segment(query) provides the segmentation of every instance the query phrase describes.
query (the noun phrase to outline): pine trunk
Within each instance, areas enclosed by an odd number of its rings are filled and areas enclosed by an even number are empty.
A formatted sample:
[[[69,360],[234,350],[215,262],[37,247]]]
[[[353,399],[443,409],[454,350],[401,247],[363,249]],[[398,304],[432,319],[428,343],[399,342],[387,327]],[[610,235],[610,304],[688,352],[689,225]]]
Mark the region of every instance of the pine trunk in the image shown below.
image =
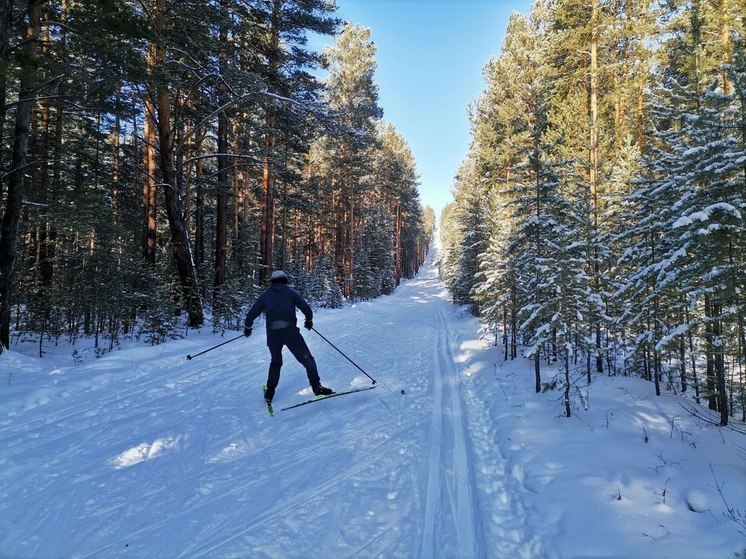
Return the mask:
[[[2,347],[9,348],[10,342],[10,312],[12,291],[17,262],[17,243],[21,210],[25,194],[25,174],[27,170],[31,114],[37,89],[37,56],[41,25],[41,0],[28,0],[28,25],[26,30],[20,57],[20,71],[19,100],[16,111],[14,134],[10,171],[8,173],[8,187],[5,212],[3,216],[0,240],[0,352]]]
[[[593,0],[592,7],[590,57],[590,115],[589,182],[593,229],[593,284],[596,295],[600,295],[600,256],[597,244],[599,232],[598,182],[599,158],[599,140],[598,121],[599,117],[598,102],[599,89],[598,82],[598,42],[599,8],[597,0]],[[600,374],[603,370],[603,358],[601,352],[601,329],[600,320],[596,316],[594,326],[596,345],[596,371]]]
[[[199,327],[204,321],[203,312],[191,248],[185,225],[180,196],[180,188],[175,161],[173,137],[171,127],[170,100],[168,85],[161,80],[156,87],[157,124],[160,156],[160,164],[163,182],[165,207],[171,235],[172,253],[174,258],[181,287],[184,306],[188,314],[189,327]],[[159,36],[163,38],[164,22],[164,0],[158,0],[156,10],[156,25]],[[162,67],[166,59],[166,49],[160,38],[156,48],[155,58],[156,66]]]
[[[712,332],[714,343],[714,365],[716,389],[715,400],[716,404],[716,408],[720,413],[720,425],[725,426],[728,424],[728,399],[726,383],[726,375],[725,356],[726,340],[723,335],[722,304],[717,303],[712,305],[713,317],[714,318]]]
[[[705,316],[706,320],[705,327],[706,359],[706,384],[709,410],[718,410],[718,404],[716,392],[715,361],[714,352],[715,354],[715,338],[714,323],[710,320],[714,315],[713,307],[710,296],[705,296]]]
[[[276,140],[275,132],[276,124],[276,116],[275,99],[269,96],[266,107],[264,149],[262,185],[263,201],[260,250],[262,282],[268,286],[273,266],[274,250],[275,204],[275,172],[273,159]],[[268,65],[271,79],[277,75],[280,65],[278,54],[279,50],[279,33],[281,0],[273,0],[270,33],[270,49],[268,53]]]
[[[571,417],[570,395],[570,391],[571,387],[569,366],[570,358],[569,349],[566,345],[565,351],[564,368],[564,375],[565,379],[564,388],[564,393],[563,397],[565,408],[565,414],[567,418]]]
[[[157,166],[155,152],[156,137],[154,120],[155,108],[153,102],[147,97],[144,104],[143,145],[143,167],[144,171],[142,196],[143,218],[143,255],[146,261],[153,267],[155,266],[157,235],[157,224],[156,220],[157,198],[155,175]]]
[[[10,41],[11,23],[13,20],[13,0],[0,0],[0,138],[4,138],[6,111],[6,97],[8,68],[10,63]],[[0,198],[2,198],[2,181],[0,181]],[[0,161],[4,160],[0,150]],[[0,141],[0,149],[5,144]]]
[[[228,149],[228,117],[224,110],[218,114],[217,160],[218,170],[217,177],[216,220],[213,305],[219,312],[221,305],[221,291],[226,278],[227,240],[228,222],[228,159],[227,155]],[[222,49],[220,56],[220,66],[221,74],[225,75],[227,71],[226,53],[228,38],[227,28],[224,26],[220,28],[219,37]],[[222,81],[218,87],[218,102],[221,107],[225,105],[225,85]],[[225,10],[226,0],[221,0],[222,9]]]

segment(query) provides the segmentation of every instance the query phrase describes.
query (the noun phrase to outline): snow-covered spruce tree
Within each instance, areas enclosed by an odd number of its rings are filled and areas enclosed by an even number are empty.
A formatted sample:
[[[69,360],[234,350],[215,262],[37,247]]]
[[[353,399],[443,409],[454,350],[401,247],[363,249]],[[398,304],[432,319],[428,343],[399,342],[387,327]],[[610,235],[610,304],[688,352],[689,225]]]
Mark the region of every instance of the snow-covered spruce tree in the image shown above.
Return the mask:
[[[655,383],[656,394],[660,395],[660,383],[662,372],[662,359],[656,345],[669,330],[665,301],[670,301],[670,296],[661,301],[664,293],[660,275],[660,256],[670,250],[670,240],[667,233],[675,218],[675,202],[682,193],[681,185],[670,179],[669,171],[677,165],[677,158],[669,152],[652,143],[647,147],[646,169],[642,169],[639,178],[632,180],[637,189],[628,196],[628,210],[629,230],[620,232],[614,240],[627,247],[618,260],[618,269],[627,275],[618,288],[617,295],[624,303],[624,309],[619,319],[628,334],[632,336],[632,350],[628,365],[630,370]]]
[[[624,197],[623,185],[614,179],[617,167],[622,162],[631,138],[641,150],[646,112],[644,93],[650,81],[650,67],[653,54],[650,49],[657,32],[654,4],[651,0],[612,2],[605,0],[560,0],[547,3],[545,11],[548,78],[552,88],[550,115],[554,128],[562,133],[562,158],[570,163],[568,170],[585,181],[588,224],[580,230],[589,249],[588,262],[593,294],[587,318],[593,338],[588,371],[612,370],[614,358],[607,347],[618,329],[611,318],[620,309],[610,299],[619,282],[614,265],[616,258],[610,239],[623,224],[613,218]]]
[[[440,249],[437,263],[439,276],[443,281],[447,287],[450,293],[452,293],[457,273],[457,252],[460,235],[457,222],[454,215],[456,207],[455,201],[446,204],[441,212],[439,234],[439,241]]]
[[[319,306],[323,308],[340,308],[344,305],[345,299],[340,286],[336,278],[336,271],[333,258],[322,252],[311,274],[312,280],[312,296]]]
[[[473,314],[478,314],[479,310],[473,291],[477,283],[477,277],[479,270],[480,255],[485,249],[488,236],[486,228],[489,207],[486,202],[485,190],[480,179],[474,174],[474,160],[469,159],[461,165],[456,181],[455,190],[456,207],[455,216],[460,234],[460,240],[457,247],[457,267],[452,288],[453,299],[457,304],[468,305]]]
[[[516,232],[517,238],[523,237],[526,302],[519,314],[522,320],[521,327],[529,340],[527,353],[534,357],[537,386],[540,380],[538,351],[544,346],[549,354],[563,364],[565,414],[569,417],[571,413],[570,391],[580,370],[585,369],[588,384],[590,380],[591,358],[597,348],[592,318],[599,306],[597,295],[591,283],[592,278],[588,264],[589,251],[587,191],[583,177],[574,173],[575,166],[565,158],[562,129],[555,128],[557,121],[544,120],[547,115],[541,112],[535,116],[536,136],[522,170],[521,196],[516,199],[516,213],[526,217],[520,230]],[[579,360],[583,355],[585,363]]]
[[[615,295],[626,280],[626,269],[618,266],[618,257],[626,250],[624,236],[630,229],[628,198],[639,170],[641,153],[646,149],[645,125],[649,120],[649,99],[647,94],[652,88],[656,52],[652,49],[660,35],[659,6],[655,0],[630,0],[623,2],[599,2],[600,12],[597,78],[599,83],[598,102],[599,146],[600,150],[597,215],[598,225],[596,229],[600,249],[599,272],[596,276],[603,296],[601,314],[603,356],[608,374],[614,374],[624,363],[625,348],[624,323],[620,318],[627,307],[627,302]]]
[[[627,374],[626,362],[627,348],[627,325],[623,317],[633,303],[622,296],[622,291],[626,285],[630,274],[635,273],[638,260],[627,257],[622,264],[619,255],[627,255],[626,251],[634,234],[636,203],[632,201],[630,194],[635,188],[640,176],[642,166],[639,140],[632,135],[628,135],[622,145],[616,150],[616,163],[609,179],[610,190],[617,199],[614,204],[609,204],[601,213],[603,222],[607,224],[608,232],[604,241],[610,247],[613,257],[606,279],[612,296],[606,301],[607,313],[612,321],[609,328],[607,345],[609,349],[607,362],[609,374]]]
[[[476,171],[485,193],[487,239],[480,257],[480,273],[472,294],[480,306],[484,327],[493,332],[502,330],[506,358],[516,358],[519,331],[517,313],[526,298],[522,272],[523,261],[511,245],[521,224],[516,217],[513,203],[516,195],[514,167],[522,158],[521,153],[530,142],[534,100],[532,89],[540,72],[541,58],[538,47],[540,34],[534,20],[530,20],[519,14],[513,14],[510,19],[501,54],[487,62],[484,72],[488,86],[473,107],[471,117],[473,134],[472,155],[476,162]]]
[[[661,49],[668,61],[658,76],[658,85],[651,88],[650,133],[638,144],[644,157],[644,168],[636,181],[635,190],[627,197],[631,227],[616,234],[626,248],[620,255],[619,268],[624,278],[618,292],[626,307],[619,321],[632,337],[631,369],[654,382],[659,395],[663,363],[657,343],[669,333],[675,323],[690,323],[687,297],[666,281],[667,277],[660,274],[659,258],[669,251],[671,226],[678,216],[677,200],[691,195],[693,185],[681,181],[676,172],[680,165],[679,153],[670,146],[676,143],[685,114],[697,110],[699,92],[703,86],[703,75],[713,69],[712,57],[703,57],[699,46],[702,20],[698,1],[679,9],[669,5],[670,12],[664,19],[672,33]],[[678,337],[680,379],[682,387],[686,386],[686,359],[691,359],[692,377],[696,382],[697,347],[694,342],[695,326],[691,324]]]
[[[307,269],[304,257],[304,247],[297,244],[291,259],[284,267],[290,277],[290,283],[303,297],[309,301],[313,301],[314,289],[316,281],[312,274]]]
[[[390,215],[382,207],[371,212],[365,232],[368,241],[370,265],[375,279],[375,287],[379,295],[384,295],[392,293],[397,284],[395,254],[395,248],[391,243],[397,239],[396,229]]]
[[[738,82],[738,64],[728,66],[724,79],[718,79],[719,68],[707,63],[699,46],[703,30],[708,24],[707,14],[692,8],[685,31],[671,39],[667,45],[672,62],[669,68],[667,87],[661,88],[659,105],[656,109],[657,140],[662,143],[661,153],[651,165],[653,181],[638,194],[650,200],[651,216],[648,221],[661,232],[649,236],[649,266],[640,272],[652,307],[647,336],[655,344],[653,357],[663,350],[677,348],[681,360],[694,349],[692,334],[699,333],[705,356],[705,385],[710,407],[720,412],[722,425],[728,421],[726,360],[742,361],[739,337],[742,308],[744,222],[743,217],[743,152],[743,109],[735,95],[726,93]],[[695,46],[691,51],[684,48],[687,44]],[[688,336],[688,345],[681,336]]]
[[[721,425],[728,422],[728,402],[726,384],[726,361],[729,355],[738,354],[738,335],[740,318],[743,314],[744,258],[746,235],[743,164],[739,163],[746,153],[740,128],[743,124],[742,108],[734,108],[733,98],[713,87],[704,93],[699,114],[689,115],[680,135],[680,142],[674,146],[681,160],[680,177],[694,188],[689,196],[682,196],[676,206],[680,216],[672,225],[672,246],[662,266],[662,273],[669,273],[668,281],[687,294],[690,306],[701,306],[703,313],[700,318],[705,331],[706,352],[708,356],[707,385],[710,407],[721,412]]]
[[[565,293],[572,292],[569,285],[562,283],[566,277],[563,273],[565,266],[571,266],[574,260],[564,260],[571,245],[576,245],[574,234],[576,229],[574,205],[562,195],[557,171],[561,166],[561,162],[551,160],[552,146],[542,143],[546,124],[544,109],[538,96],[534,120],[534,139],[524,164],[515,168],[516,196],[514,203],[514,216],[521,225],[508,247],[515,268],[520,269],[525,303],[517,313],[526,346],[525,355],[534,359],[535,388],[538,393],[541,389],[541,377],[540,366],[542,350],[556,357],[558,348],[548,346],[556,343],[556,336],[559,331],[569,331],[562,323],[560,300],[557,296],[558,289]]]
[[[579,347],[588,346],[593,342],[589,337],[586,317],[588,301],[592,294],[587,273],[587,246],[572,241],[574,227],[558,224],[556,231],[560,243],[552,243],[551,249],[553,258],[563,264],[555,269],[556,275],[547,274],[545,286],[555,288],[554,297],[549,299],[545,311],[553,311],[548,322],[550,328],[554,331],[559,359],[563,366],[565,415],[570,418],[571,412],[570,393],[575,380],[573,363],[577,363],[576,355]]]
[[[727,120],[738,129],[731,131],[734,142],[734,155],[743,162],[742,166],[741,181],[734,179],[734,186],[740,184],[741,205],[738,209],[741,214],[741,230],[738,236],[739,250],[732,255],[732,259],[739,261],[738,272],[732,279],[733,294],[741,296],[736,299],[736,307],[734,311],[736,321],[734,333],[739,342],[730,344],[737,349],[736,361],[746,368],[746,302],[742,296],[746,291],[746,254],[744,234],[746,227],[746,20],[742,19],[742,32],[733,39],[734,44],[732,62],[723,66],[727,79],[730,79],[732,86],[732,99]],[[730,380],[731,384],[731,414],[735,415],[735,404],[732,400],[736,399],[741,408],[741,421],[746,421],[746,380],[742,374],[736,376],[732,371]]]

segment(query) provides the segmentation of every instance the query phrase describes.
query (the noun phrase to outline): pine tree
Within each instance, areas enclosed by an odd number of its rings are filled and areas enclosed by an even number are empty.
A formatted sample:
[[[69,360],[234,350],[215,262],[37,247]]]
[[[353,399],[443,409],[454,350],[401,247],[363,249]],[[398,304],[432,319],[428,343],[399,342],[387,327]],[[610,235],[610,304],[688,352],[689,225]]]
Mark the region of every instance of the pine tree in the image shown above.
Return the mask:
[[[337,37],[334,46],[327,48],[324,54],[329,75],[326,83],[329,106],[336,113],[344,134],[331,142],[335,152],[333,166],[336,170],[332,191],[329,195],[335,202],[335,255],[338,279],[346,296],[351,296],[354,284],[354,254],[355,240],[360,231],[359,227],[362,208],[359,207],[361,180],[368,170],[369,147],[375,142],[375,122],[383,115],[378,103],[378,89],[374,80],[376,48],[370,37],[370,30],[348,23]]]
[[[23,46],[19,50],[20,75],[10,167],[8,174],[7,199],[0,232],[0,347],[10,348],[10,312],[18,259],[17,248],[19,224],[26,185],[25,177],[26,171],[33,100],[38,93],[39,76],[38,71],[38,42],[41,31],[41,0],[29,0],[27,11],[28,24],[24,34]]]

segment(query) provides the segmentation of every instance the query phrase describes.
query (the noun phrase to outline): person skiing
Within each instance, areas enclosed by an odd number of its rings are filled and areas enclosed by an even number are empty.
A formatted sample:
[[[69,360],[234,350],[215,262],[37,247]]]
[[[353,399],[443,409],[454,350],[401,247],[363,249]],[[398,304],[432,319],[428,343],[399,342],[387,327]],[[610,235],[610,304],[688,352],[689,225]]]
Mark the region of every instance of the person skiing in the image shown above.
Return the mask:
[[[253,322],[263,311],[266,318],[266,337],[271,357],[264,399],[271,405],[279,381],[282,364],[282,350],[285,345],[297,360],[305,367],[307,376],[314,395],[330,395],[334,391],[322,386],[315,361],[297,326],[296,307],[305,315],[304,327],[309,330],[313,327],[313,313],[311,308],[299,293],[288,285],[288,277],[282,269],[272,272],[270,281],[271,285],[263,294],[258,297],[247,313],[245,321],[244,336],[248,337],[252,334]]]

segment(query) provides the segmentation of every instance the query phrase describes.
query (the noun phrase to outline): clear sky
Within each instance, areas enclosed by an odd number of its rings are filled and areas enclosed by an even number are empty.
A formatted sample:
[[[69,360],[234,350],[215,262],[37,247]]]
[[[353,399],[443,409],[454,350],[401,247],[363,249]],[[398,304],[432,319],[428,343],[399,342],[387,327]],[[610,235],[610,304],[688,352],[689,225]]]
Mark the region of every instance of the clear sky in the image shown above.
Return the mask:
[[[467,108],[485,88],[482,70],[489,58],[499,54],[510,14],[515,11],[525,14],[530,12],[531,0],[337,0],[338,9],[337,16],[371,29],[372,37],[378,49],[376,79],[379,89],[379,103],[384,111],[384,119],[393,124],[412,149],[421,178],[420,195],[422,204],[433,207],[438,218],[443,206],[452,199],[451,188],[458,166],[465,156],[471,140]]]

